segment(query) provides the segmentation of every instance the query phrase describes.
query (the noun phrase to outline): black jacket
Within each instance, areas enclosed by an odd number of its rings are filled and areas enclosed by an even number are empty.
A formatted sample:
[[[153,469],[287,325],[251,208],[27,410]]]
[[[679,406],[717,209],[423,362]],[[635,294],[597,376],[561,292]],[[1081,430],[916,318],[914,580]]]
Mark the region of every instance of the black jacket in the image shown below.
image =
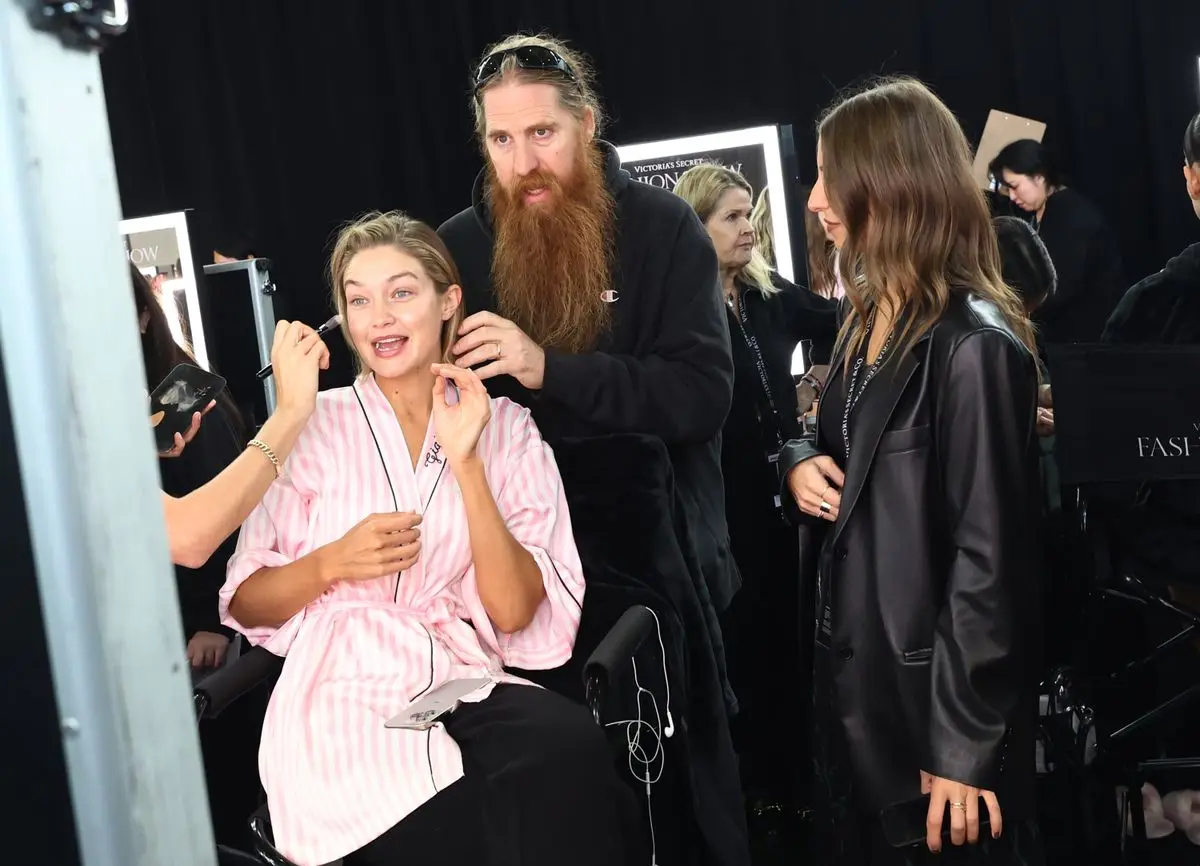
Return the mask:
[[[657,436],[667,444],[684,508],[694,532],[706,585],[717,613],[725,609],[741,582],[729,550],[720,462],[720,432],[729,409],[733,388],[733,363],[714,250],[703,226],[686,202],[671,193],[630,180],[612,146],[602,142],[606,157],[606,180],[616,204],[616,260],[611,287],[616,291],[610,329],[595,352],[572,354],[546,349],[543,389],[534,394],[506,375],[487,382],[489,392],[529,407],[542,434],[551,445],[563,438],[629,433]],[[467,312],[498,311],[491,279],[493,244],[491,218],[483,193],[486,174],[481,171],[473,190],[473,204],[438,228],[459,269]]]
[[[1200,243],[1191,246],[1167,263],[1163,270],[1140,281],[1126,292],[1104,328],[1102,341],[1115,343],[1200,344]]]
[[[1043,344],[1097,341],[1108,319],[1126,286],[1118,241],[1100,213],[1084,196],[1067,187],[1050,196],[1037,231],[1051,257],[1057,276],[1056,292],[1034,314]]]
[[[942,318],[908,353],[896,356],[875,377],[859,402],[851,427],[852,460],[847,470],[838,522],[819,527],[817,653],[836,681],[835,709],[848,739],[859,796],[865,806],[875,808],[919,797],[919,770],[998,792],[1007,819],[1019,817],[1032,804],[1037,685],[1039,672],[1040,510],[1037,440],[1035,432],[1036,362],[990,303],[956,294]],[[785,467],[817,454],[845,454],[820,431],[831,429],[822,416],[815,439],[788,443]],[[843,410],[830,404],[831,392],[845,391],[841,354],[836,354],[820,413]],[[822,611],[828,609],[829,628],[821,629]]]

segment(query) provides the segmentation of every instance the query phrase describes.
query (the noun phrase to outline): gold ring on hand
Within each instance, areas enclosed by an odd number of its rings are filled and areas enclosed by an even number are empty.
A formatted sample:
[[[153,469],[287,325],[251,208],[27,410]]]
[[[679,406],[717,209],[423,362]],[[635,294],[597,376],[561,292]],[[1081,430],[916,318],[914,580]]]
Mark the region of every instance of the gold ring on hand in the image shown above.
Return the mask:
[[[950,802],[949,804],[951,808],[957,809],[965,811],[966,807],[965,803],[959,802]]]

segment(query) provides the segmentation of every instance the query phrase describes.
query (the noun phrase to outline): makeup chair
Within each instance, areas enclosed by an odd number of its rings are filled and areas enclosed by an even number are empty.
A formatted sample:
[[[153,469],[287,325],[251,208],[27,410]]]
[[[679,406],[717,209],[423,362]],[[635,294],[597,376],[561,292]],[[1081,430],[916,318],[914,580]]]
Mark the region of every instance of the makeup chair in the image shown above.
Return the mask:
[[[1052,671],[1043,685],[1042,716],[1046,763],[1068,774],[1087,800],[1076,813],[1084,816],[1083,836],[1105,853],[1119,851],[1122,864],[1145,864],[1147,843],[1142,784],[1156,782],[1161,791],[1200,787],[1200,757],[1151,758],[1152,744],[1184,709],[1200,700],[1200,681],[1171,696],[1153,695],[1152,706],[1130,714],[1171,652],[1194,652],[1192,645],[1200,630],[1200,612],[1175,603],[1166,589],[1170,576],[1157,574],[1124,554],[1118,541],[1140,499],[1158,483],[1200,482],[1200,414],[1180,396],[1200,378],[1200,348],[1097,345],[1050,346],[1049,363],[1053,383],[1056,435],[1055,452],[1071,526],[1079,575],[1054,577],[1077,581],[1061,595],[1057,609],[1083,611],[1077,622],[1047,622],[1047,628],[1073,628],[1081,664]],[[1153,616],[1174,632],[1149,650],[1127,652],[1109,624],[1115,615],[1138,624]],[[1099,660],[1100,649],[1121,648],[1123,658]],[[1114,789],[1124,790],[1119,812],[1114,806]],[[1200,561],[1193,578],[1200,579]],[[1076,601],[1063,603],[1074,592]]]
[[[654,615],[644,605],[629,608],[590,655],[585,666],[584,686],[594,718],[601,724],[606,700],[625,678],[630,664],[645,640],[655,629]],[[195,710],[199,720],[215,718],[233,702],[257,688],[272,686],[282,670],[285,660],[260,647],[254,647],[231,664],[201,681],[194,689]],[[274,847],[269,815],[265,803],[250,817],[250,827],[258,860],[267,866],[295,866]],[[240,852],[222,852],[224,858],[237,858]]]

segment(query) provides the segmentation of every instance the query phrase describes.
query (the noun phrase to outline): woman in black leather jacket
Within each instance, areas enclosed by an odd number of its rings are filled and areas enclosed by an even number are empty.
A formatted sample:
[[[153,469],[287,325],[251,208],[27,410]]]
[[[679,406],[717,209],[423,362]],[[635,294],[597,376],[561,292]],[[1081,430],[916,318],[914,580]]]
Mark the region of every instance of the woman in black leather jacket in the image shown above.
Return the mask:
[[[1039,621],[1039,480],[1034,424],[1038,383],[1034,334],[1017,297],[1002,281],[996,239],[983,197],[972,178],[968,143],[953,115],[922,83],[899,78],[848,98],[828,112],[818,129],[818,180],[808,203],[840,250],[838,268],[848,291],[841,334],[822,399],[815,438],[788,442],[784,457],[788,486],[803,513],[821,519],[815,647],[818,798],[827,816],[818,863],[835,864],[921,863],[945,846],[938,863],[1030,863],[1036,857],[1032,815]],[[891,848],[880,817],[916,814],[914,833],[925,845]]]

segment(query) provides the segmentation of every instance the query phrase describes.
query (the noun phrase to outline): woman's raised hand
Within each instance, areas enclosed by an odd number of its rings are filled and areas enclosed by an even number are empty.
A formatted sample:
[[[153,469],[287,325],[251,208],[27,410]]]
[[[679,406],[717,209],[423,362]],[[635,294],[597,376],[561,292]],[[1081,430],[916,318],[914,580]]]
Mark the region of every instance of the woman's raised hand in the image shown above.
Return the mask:
[[[472,370],[449,364],[435,364],[432,368],[436,378],[433,389],[433,418],[437,440],[452,468],[460,467],[475,456],[478,441],[491,416],[489,395],[481,380]],[[457,400],[452,394],[457,388]]]
[[[329,367],[329,350],[314,329],[301,322],[289,322],[281,319],[277,324],[271,354],[271,359],[275,384],[277,409],[307,419],[315,410],[319,371]]]

